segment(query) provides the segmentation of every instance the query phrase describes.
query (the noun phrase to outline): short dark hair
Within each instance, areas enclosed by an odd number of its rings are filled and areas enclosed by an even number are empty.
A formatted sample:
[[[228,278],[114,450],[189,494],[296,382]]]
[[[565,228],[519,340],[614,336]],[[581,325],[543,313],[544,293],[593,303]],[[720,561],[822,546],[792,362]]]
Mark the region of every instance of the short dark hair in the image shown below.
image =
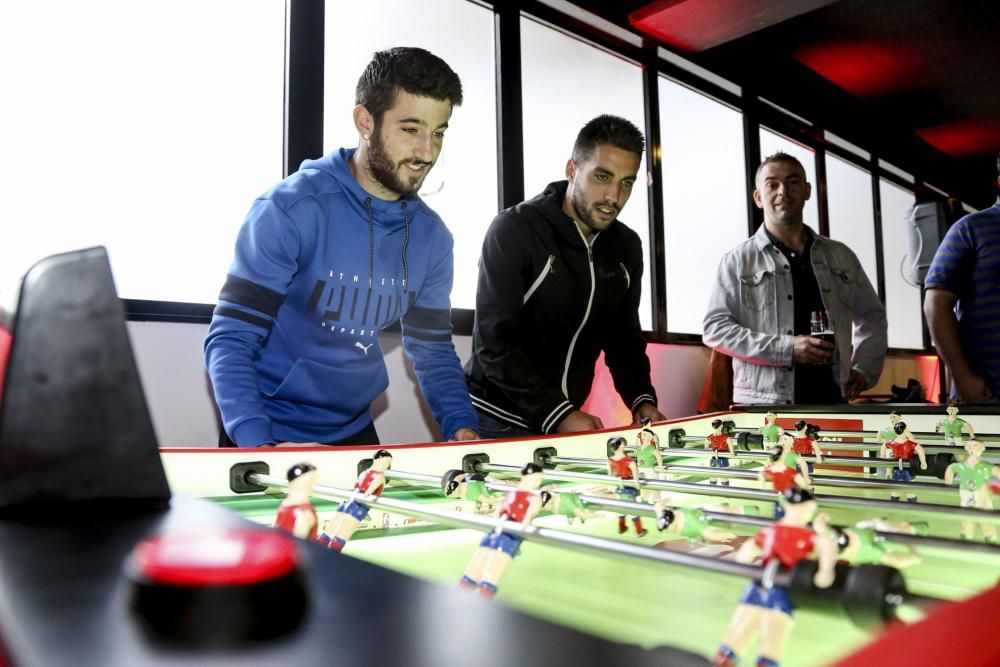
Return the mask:
[[[290,482],[296,479],[302,475],[312,471],[317,470],[315,466],[309,463],[299,463],[290,467],[287,472],[287,480]]]
[[[382,458],[392,458],[392,454],[388,450],[380,449],[374,454],[373,459],[376,460]]]
[[[755,173],[754,182],[756,184],[764,167],[768,164],[780,162],[791,162],[798,166],[804,175],[806,173],[805,169],[801,162],[795,157],[782,151],[779,151],[766,157],[758,167]]]
[[[442,101],[447,100],[454,106],[460,106],[463,100],[461,83],[458,76],[444,60],[421,48],[409,47],[396,47],[375,53],[357,83],[355,104],[364,106],[374,118],[376,123],[380,122],[385,112],[391,107],[399,90],[415,95]]]
[[[572,157],[575,162],[584,162],[589,159],[598,145],[607,144],[634,153],[641,157],[645,147],[645,142],[642,133],[633,123],[621,117],[608,114],[603,114],[591,120],[585,124],[578,134],[573,147]]]
[[[533,463],[527,463],[522,467],[521,471],[521,475],[524,476],[543,472],[543,468],[539,465],[532,462]]]
[[[901,435],[905,432],[907,428],[907,423],[900,421],[895,425],[894,430],[897,435]]]
[[[789,504],[798,504],[814,500],[816,499],[809,490],[795,486],[787,489],[782,494],[785,501]]]
[[[721,427],[723,423],[721,419],[715,419],[711,422],[711,426],[713,429]]]

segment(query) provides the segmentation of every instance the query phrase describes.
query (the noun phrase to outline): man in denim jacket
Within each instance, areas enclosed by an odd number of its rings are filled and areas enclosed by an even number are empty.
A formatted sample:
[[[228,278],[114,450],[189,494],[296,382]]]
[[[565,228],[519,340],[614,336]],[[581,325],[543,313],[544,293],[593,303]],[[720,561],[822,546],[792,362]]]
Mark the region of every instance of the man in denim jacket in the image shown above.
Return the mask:
[[[844,244],[817,234],[803,223],[803,209],[812,192],[800,161],[780,151],[766,159],[757,170],[754,201],[764,212],[765,221],[755,234],[722,257],[704,321],[704,344],[733,357],[734,403],[753,404],[827,403],[848,401],[877,382],[882,370],[887,347],[886,312],[854,252]],[[825,313],[835,344],[811,335],[814,313]]]

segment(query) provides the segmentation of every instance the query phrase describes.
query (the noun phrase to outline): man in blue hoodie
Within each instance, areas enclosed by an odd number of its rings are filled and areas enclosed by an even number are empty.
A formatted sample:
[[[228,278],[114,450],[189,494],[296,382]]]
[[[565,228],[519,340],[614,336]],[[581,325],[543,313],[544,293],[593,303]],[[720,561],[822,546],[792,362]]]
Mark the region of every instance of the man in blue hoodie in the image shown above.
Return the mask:
[[[476,439],[478,425],[451,337],[450,298],[453,276],[453,238],[439,217],[416,194],[439,155],[451,112],[463,100],[460,79],[443,60],[420,48],[395,48],[376,53],[358,81],[353,119],[360,136],[358,149],[340,149],[321,159],[305,161],[297,171],[255,201],[239,233],[234,257],[204,344],[207,365],[228,439],[240,447],[316,444],[378,444],[369,404],[388,387],[388,376],[378,338],[383,328],[401,319],[403,348],[412,360],[419,385],[446,439]]]

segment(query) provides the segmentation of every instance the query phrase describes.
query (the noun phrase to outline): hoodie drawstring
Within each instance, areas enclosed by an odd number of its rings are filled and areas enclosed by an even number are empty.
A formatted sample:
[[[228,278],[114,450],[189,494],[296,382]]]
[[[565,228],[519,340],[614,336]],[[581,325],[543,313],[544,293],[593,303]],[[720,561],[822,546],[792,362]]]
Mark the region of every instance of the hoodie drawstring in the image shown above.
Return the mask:
[[[407,205],[405,201],[401,202],[405,228],[405,234],[402,249],[403,279],[402,288],[403,286],[403,294],[406,295],[408,282],[408,269],[407,250],[410,233],[410,224],[407,213]]]
[[[403,279],[402,285],[404,296],[406,293],[408,282],[408,266],[407,251],[410,235],[410,223],[407,211],[407,204],[404,200],[401,204],[405,228],[405,234],[402,249]],[[369,278],[368,283],[369,289],[372,289],[374,272],[374,227],[372,201],[370,197],[366,197],[365,202],[368,214],[369,240]]]
[[[373,216],[372,201],[370,197],[366,197],[365,202],[368,214],[369,240],[369,276],[368,285],[370,291],[373,286],[374,262],[374,231]]]

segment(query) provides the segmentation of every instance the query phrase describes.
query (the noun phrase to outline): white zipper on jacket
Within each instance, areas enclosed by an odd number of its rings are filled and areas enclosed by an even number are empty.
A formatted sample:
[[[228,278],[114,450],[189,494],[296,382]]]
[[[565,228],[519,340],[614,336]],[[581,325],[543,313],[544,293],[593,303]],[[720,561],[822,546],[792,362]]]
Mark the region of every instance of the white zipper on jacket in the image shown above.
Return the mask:
[[[589,318],[596,289],[596,283],[594,267],[592,246],[600,232],[594,235],[593,240],[589,243],[574,220],[574,226],[587,248],[589,269],[591,282],[591,288],[586,310],[582,321],[575,333],[572,339],[567,353],[562,381],[562,391],[568,399],[568,374],[575,344],[578,338]]]
[[[546,263],[536,279],[525,294],[523,298],[522,305],[527,303],[527,302],[533,294],[540,286],[544,280],[549,274],[553,265],[555,260],[555,254],[550,254]]]

